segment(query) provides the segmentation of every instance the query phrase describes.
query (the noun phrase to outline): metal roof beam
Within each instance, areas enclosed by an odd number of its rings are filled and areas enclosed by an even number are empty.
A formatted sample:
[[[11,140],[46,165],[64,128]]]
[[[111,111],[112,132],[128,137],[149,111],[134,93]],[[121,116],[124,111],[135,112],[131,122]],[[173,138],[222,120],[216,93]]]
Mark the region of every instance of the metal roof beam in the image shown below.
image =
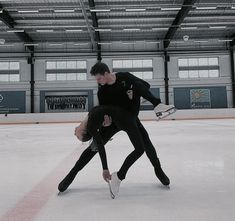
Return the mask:
[[[12,17],[10,16],[8,12],[4,10],[1,4],[0,5],[0,11],[1,9],[2,13],[0,13],[0,21],[1,19],[3,23],[10,28],[13,29],[16,24],[16,23]],[[29,35],[24,32],[15,32],[14,34],[23,42],[29,43],[33,43],[33,42],[32,38]],[[33,46],[25,46],[31,51],[35,50]]]
[[[183,21],[186,16],[187,16],[189,12],[192,8],[194,4],[197,0],[184,0],[184,2],[181,9],[180,9],[173,22],[171,26],[168,30],[167,34],[165,35],[164,42],[164,48],[167,48],[169,46],[171,39],[173,39],[174,36],[177,30]]]
[[[0,21],[1,19],[3,23],[10,28],[13,28],[16,23],[15,23],[13,19],[9,14],[8,12],[4,10],[1,4],[0,5],[0,9],[2,12],[0,14]]]
[[[95,40],[90,26],[88,17],[86,11],[85,4],[84,6],[83,0],[79,0],[79,1],[83,15],[86,22],[87,27],[90,37],[93,48],[96,49],[97,47],[96,43],[95,45]]]
[[[102,45],[98,44],[100,41],[101,40],[100,37],[99,31],[95,31],[95,39],[97,43],[97,49],[98,49],[97,52],[98,53],[97,56],[97,60],[101,60],[102,59],[101,56],[101,46]],[[98,28],[98,20],[96,14],[96,12],[91,12],[91,16],[93,24],[94,29],[95,28]],[[94,8],[95,8],[95,4],[94,0],[88,0],[89,6],[91,9]]]

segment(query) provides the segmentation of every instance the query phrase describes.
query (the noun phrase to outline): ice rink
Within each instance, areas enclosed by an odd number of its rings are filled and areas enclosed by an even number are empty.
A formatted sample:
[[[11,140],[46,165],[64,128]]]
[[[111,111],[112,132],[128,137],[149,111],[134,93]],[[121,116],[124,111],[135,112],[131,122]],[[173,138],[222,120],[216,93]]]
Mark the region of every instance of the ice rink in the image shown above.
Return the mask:
[[[126,180],[122,182],[119,196],[114,200],[110,198],[107,185],[102,178],[102,168],[98,153],[94,158],[78,175],[67,191],[58,196],[57,185],[72,167],[82,152],[88,144],[81,144],[73,134],[76,124],[35,124],[13,125],[0,125],[0,197],[0,221],[122,221],[154,221],[158,220],[171,221],[227,221],[235,217],[235,118],[225,120],[200,120],[162,121],[158,122],[150,121],[143,122],[155,146],[164,170],[171,180],[170,190],[160,184],[146,155],[141,157],[128,172]],[[106,146],[109,168],[111,172],[118,170],[127,155],[133,148],[124,132],[119,132]]]

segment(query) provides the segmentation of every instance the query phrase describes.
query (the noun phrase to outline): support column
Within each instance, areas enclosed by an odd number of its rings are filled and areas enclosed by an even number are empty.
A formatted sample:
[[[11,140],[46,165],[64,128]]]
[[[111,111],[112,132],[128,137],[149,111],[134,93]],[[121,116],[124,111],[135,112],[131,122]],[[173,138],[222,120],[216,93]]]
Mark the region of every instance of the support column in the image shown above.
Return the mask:
[[[165,72],[164,76],[165,75],[164,79],[165,83],[165,104],[169,104],[169,84],[168,69],[168,65],[169,59],[170,59],[168,54],[166,50],[164,50],[164,68]]]
[[[101,45],[97,44],[98,51],[97,52],[97,61],[101,61],[102,60],[101,49]]]
[[[34,53],[31,53],[31,55],[28,59],[28,64],[30,64],[30,105],[31,113],[34,113],[35,112],[34,108],[35,98],[34,100],[35,96],[35,87],[34,72]]]
[[[230,57],[231,73],[232,89],[232,94],[233,104],[233,108],[235,108],[235,73],[234,58],[234,51],[233,46],[235,45],[231,44],[230,45]]]

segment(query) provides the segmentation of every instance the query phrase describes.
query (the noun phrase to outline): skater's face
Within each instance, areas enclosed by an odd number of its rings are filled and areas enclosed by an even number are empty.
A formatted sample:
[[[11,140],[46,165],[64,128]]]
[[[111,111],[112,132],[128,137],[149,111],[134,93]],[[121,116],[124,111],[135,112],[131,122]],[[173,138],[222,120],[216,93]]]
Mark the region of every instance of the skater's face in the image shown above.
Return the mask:
[[[109,72],[108,74],[106,71],[104,75],[98,74],[95,75],[95,78],[98,84],[103,85],[107,84],[108,80],[108,76]]]

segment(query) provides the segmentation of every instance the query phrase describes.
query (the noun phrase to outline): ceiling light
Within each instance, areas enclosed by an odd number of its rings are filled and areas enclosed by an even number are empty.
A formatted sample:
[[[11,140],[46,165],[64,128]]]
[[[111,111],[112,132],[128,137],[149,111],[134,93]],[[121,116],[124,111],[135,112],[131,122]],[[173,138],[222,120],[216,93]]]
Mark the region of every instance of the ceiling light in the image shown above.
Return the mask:
[[[207,43],[209,41],[207,40],[196,40],[193,42],[198,43]]]
[[[59,10],[55,9],[54,12],[57,13],[64,13],[75,12],[75,10],[73,9],[57,9]]]
[[[13,44],[7,44],[1,45],[0,43],[0,47],[11,47],[16,45]]]
[[[120,42],[123,44],[135,44],[137,42],[129,42],[125,41],[127,42]]]
[[[108,9],[90,9],[90,12],[110,12],[112,10]]]
[[[161,10],[166,11],[176,10],[180,10],[182,8],[180,7],[171,7],[167,8],[161,8]]]
[[[181,44],[186,42],[184,41],[171,41],[171,43],[176,43],[174,44],[180,43]]]
[[[24,32],[24,30],[20,30],[19,28],[19,30],[15,29],[16,30],[7,30],[7,32]]]
[[[98,42],[99,45],[111,45],[113,43],[111,42]]]
[[[181,27],[182,30],[194,30],[198,28],[199,27]]]
[[[140,31],[140,29],[138,28],[124,28],[123,31]]]
[[[208,28],[217,29],[224,29],[228,26],[211,26]]]
[[[111,30],[112,29],[108,29],[96,28],[95,31],[96,31],[106,32],[104,31],[110,32]]]
[[[235,6],[232,6],[231,9],[235,9]]]
[[[80,46],[84,45],[88,45],[88,43],[74,43],[74,45]]]
[[[158,28],[152,28],[153,31],[168,30],[168,28],[166,27],[160,27]]]
[[[36,43],[24,43],[25,46],[38,46],[40,44]]]
[[[4,45],[5,43],[5,39],[0,39],[0,45]]]
[[[129,8],[127,9],[124,10],[130,12],[141,11],[146,11],[146,9],[144,8]]]
[[[49,43],[50,46],[62,46],[64,44],[60,43]]]
[[[84,30],[80,29],[69,29],[64,31],[68,32],[82,32]]]
[[[184,41],[188,41],[190,37],[188,36],[190,35],[184,35],[183,38]]]
[[[145,43],[158,44],[161,42],[159,41],[145,41]]]
[[[217,41],[222,42],[230,42],[234,40],[230,39],[220,39]]]
[[[40,32],[44,33],[45,31],[45,33],[47,32],[51,32],[55,31],[50,29],[48,30],[36,30],[36,32]]]
[[[3,9],[2,10],[1,8],[0,13],[3,13]]]
[[[40,11],[36,10],[20,10],[17,12],[22,13],[38,13]]]
[[[211,7],[213,6],[209,7],[196,7],[196,9],[201,10],[214,10],[218,7],[215,6]]]

